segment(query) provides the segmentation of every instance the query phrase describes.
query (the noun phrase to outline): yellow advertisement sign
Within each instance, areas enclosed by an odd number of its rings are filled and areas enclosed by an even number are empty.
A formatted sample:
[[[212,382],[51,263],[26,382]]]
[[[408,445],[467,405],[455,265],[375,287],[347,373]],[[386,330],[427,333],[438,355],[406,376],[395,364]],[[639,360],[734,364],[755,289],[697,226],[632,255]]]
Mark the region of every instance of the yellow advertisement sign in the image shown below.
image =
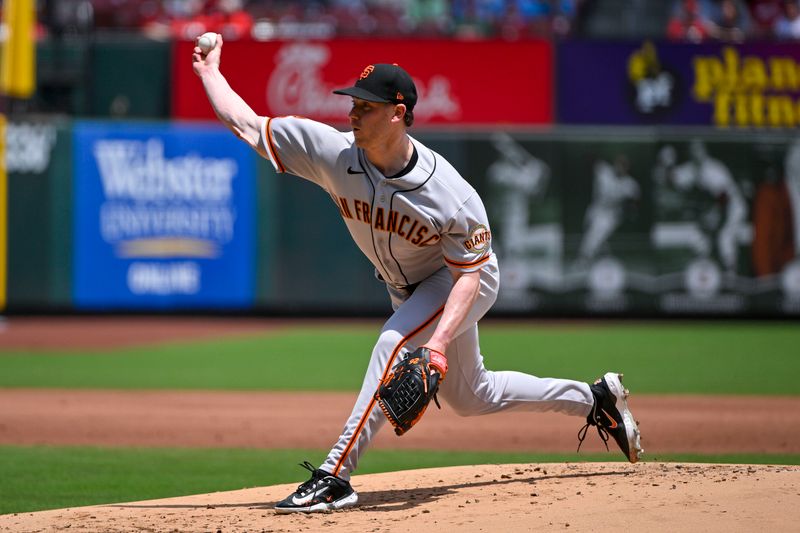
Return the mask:
[[[0,58],[0,91],[10,96],[18,98],[29,98],[35,90],[35,28],[36,16],[34,0],[3,0],[3,24],[5,28],[5,38],[2,44],[2,54]]]

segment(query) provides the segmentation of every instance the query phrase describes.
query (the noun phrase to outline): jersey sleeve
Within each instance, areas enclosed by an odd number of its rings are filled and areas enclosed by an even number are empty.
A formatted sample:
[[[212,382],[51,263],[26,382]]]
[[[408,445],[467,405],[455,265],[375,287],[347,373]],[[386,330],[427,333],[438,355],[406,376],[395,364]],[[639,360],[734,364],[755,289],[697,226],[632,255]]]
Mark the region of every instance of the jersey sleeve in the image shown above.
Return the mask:
[[[473,193],[450,220],[441,233],[441,244],[445,261],[448,267],[452,270],[463,272],[472,272],[480,269],[492,256],[491,233],[484,206],[477,193]]]
[[[345,134],[326,124],[299,117],[276,117],[265,120],[262,126],[262,140],[269,158],[278,173],[287,172],[304,178],[326,188],[325,178],[330,174],[341,151],[349,147],[350,143]]]

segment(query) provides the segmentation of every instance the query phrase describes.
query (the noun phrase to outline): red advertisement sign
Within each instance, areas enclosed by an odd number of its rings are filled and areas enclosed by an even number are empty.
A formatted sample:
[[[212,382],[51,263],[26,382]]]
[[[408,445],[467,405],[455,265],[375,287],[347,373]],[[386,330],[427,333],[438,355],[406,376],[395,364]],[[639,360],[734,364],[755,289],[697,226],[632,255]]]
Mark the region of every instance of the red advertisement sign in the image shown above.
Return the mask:
[[[351,102],[349,97],[331,94],[334,89],[352,86],[365,66],[372,63],[398,63],[414,77],[420,99],[415,109],[416,125],[539,125],[553,123],[553,46],[547,41],[515,42],[493,41],[472,42],[433,40],[336,40],[308,42],[272,42],[232,41],[224,44],[221,69],[232,87],[258,114],[267,116],[300,115],[333,124],[346,123]],[[192,42],[178,42],[174,48],[172,107],[172,117],[182,119],[215,119],[200,82],[191,69]]]

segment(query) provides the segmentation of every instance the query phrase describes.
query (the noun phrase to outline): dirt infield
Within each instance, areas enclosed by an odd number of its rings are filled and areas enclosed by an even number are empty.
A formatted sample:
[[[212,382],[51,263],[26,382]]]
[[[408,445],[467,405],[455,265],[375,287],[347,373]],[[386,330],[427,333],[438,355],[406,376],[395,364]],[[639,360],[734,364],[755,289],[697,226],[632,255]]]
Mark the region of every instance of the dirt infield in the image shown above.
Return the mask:
[[[0,444],[62,444],[79,445],[283,448],[330,448],[355,400],[355,393],[193,392],[0,389]],[[644,448],[650,458],[669,452],[725,453],[800,453],[800,398],[790,397],[777,398],[676,396],[672,397],[634,395],[629,404],[641,422]],[[379,448],[482,450],[572,453],[577,445],[576,434],[584,420],[551,413],[504,413],[466,419],[457,416],[444,404],[442,410],[429,409],[421,423],[400,439],[390,431],[381,431],[373,446]],[[582,449],[586,451],[606,451],[598,437],[590,433]]]
[[[140,316],[125,317],[109,316],[88,317],[74,316],[58,317],[12,317],[0,322],[0,352],[6,350],[79,349],[83,350],[104,349],[186,340],[197,340],[262,333],[279,329],[291,322],[281,320],[270,320],[251,318],[160,317]]]
[[[295,488],[294,484],[168,499],[0,516],[0,532],[80,531],[127,532],[133,531],[284,532],[386,532],[391,531],[414,532],[445,531],[474,532],[542,531],[693,531],[716,532],[745,531],[795,531],[800,515],[800,467],[785,466],[642,464],[588,464],[487,465],[356,476],[352,479],[360,497],[360,505],[352,510],[320,515],[275,515],[272,506]]]
[[[353,477],[353,485],[361,495],[358,509],[322,516],[278,516],[270,509],[296,485],[286,485],[161,500],[0,516],[0,531],[219,531],[223,532],[368,531],[529,531],[534,530],[639,531],[795,531],[800,515],[800,466],[688,465],[649,462],[631,466],[626,463],[474,466]],[[0,389],[0,444],[281,448],[329,448],[354,402],[355,393],[207,392]],[[800,397],[772,397],[650,396],[633,394],[630,404],[642,427],[645,458],[651,461],[666,453],[800,453]],[[15,319],[0,325],[0,352],[5,349],[35,350],[48,347],[102,349],[133,344],[261,333],[283,327],[287,322],[259,320],[112,318],[96,319]],[[373,444],[377,448],[574,452],[581,420],[554,414],[505,413],[467,419],[457,417],[445,405],[443,410],[429,409],[424,420],[402,439],[384,430]],[[582,449],[588,452],[605,451],[599,439],[592,435]]]
[[[330,447],[354,401],[354,393],[328,394],[311,393],[42,390],[0,389],[0,444],[58,444],[124,446],[176,446],[290,448],[295,447]],[[671,452],[726,453],[800,453],[800,397],[776,397],[650,396],[634,394],[630,405],[642,423],[645,448],[649,456]],[[0,351],[14,349],[35,350],[47,348],[104,349],[140,344],[258,334],[296,325],[296,321],[251,318],[109,317],[13,317],[0,326]],[[401,439],[385,430],[374,443],[376,447],[444,449],[571,452],[581,421],[559,415],[506,413],[462,420],[445,407],[442,411],[430,408],[423,424]],[[586,442],[586,451],[604,450],[597,439]]]

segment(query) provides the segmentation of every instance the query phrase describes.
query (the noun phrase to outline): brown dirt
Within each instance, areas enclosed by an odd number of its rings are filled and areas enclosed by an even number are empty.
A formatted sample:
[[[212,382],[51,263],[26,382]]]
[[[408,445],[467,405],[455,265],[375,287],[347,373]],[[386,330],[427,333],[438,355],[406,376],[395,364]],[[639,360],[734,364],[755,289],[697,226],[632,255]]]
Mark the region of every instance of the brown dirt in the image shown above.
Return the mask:
[[[360,495],[360,507],[334,514],[277,516],[270,508],[296,487],[292,484],[167,499],[0,516],[0,531],[32,532],[72,530],[114,532],[147,531],[290,532],[393,531],[412,532],[447,531],[472,532],[547,531],[698,531],[727,533],[731,531],[795,531],[800,515],[800,466],[709,465],[588,463],[584,464],[482,465],[356,476],[352,480]]]
[[[0,389],[0,444],[68,444],[75,445],[288,448],[327,448],[332,445],[355,399],[355,393],[334,393],[119,391]],[[650,458],[669,452],[728,453],[800,453],[800,397],[720,397],[684,396],[669,397],[637,395],[631,397],[630,408],[641,422],[643,444]],[[503,413],[466,419],[456,416],[445,404],[443,410],[429,409],[421,423],[400,439],[387,430],[381,432],[373,445],[377,448],[485,450],[572,453],[577,445],[576,434],[583,420],[557,414]],[[583,451],[606,451],[596,434],[589,433]]]
[[[0,516],[0,531],[56,531],[69,528],[90,531],[325,531],[343,527],[349,531],[419,531],[446,528],[468,531],[591,530],[717,531],[748,530],[791,531],[800,519],[800,467],[721,465],[680,465],[653,462],[641,463],[473,466],[354,477],[353,484],[362,496],[358,510],[320,516],[276,516],[270,507],[294,488],[294,484],[155,501]],[[326,448],[331,445],[354,401],[355,393],[319,394],[315,393],[122,391],[0,389],[0,444],[71,444],[76,445],[295,448]],[[667,452],[732,453],[800,453],[800,397],[633,396],[630,407],[641,421],[646,458],[652,460]],[[136,343],[260,333],[287,323],[264,320],[110,318],[106,319],[13,319],[0,327],[0,350],[53,347],[110,348]],[[553,414],[506,413],[468,419],[458,418],[446,407],[441,411],[430,409],[422,423],[401,439],[384,430],[373,445],[377,448],[573,452],[580,420]],[[583,445],[586,452],[605,451],[595,434]]]
[[[256,334],[275,330],[288,325],[289,321],[248,318],[160,317],[138,316],[131,317],[99,316],[85,317],[65,316],[61,317],[12,317],[0,323],[0,356],[3,350],[27,350],[62,349],[100,350],[191,339],[200,340],[235,335]]]

